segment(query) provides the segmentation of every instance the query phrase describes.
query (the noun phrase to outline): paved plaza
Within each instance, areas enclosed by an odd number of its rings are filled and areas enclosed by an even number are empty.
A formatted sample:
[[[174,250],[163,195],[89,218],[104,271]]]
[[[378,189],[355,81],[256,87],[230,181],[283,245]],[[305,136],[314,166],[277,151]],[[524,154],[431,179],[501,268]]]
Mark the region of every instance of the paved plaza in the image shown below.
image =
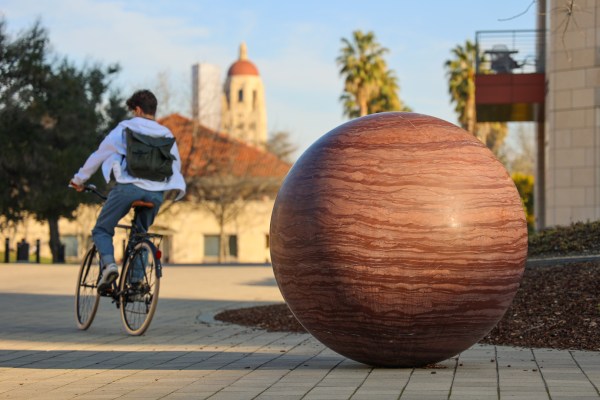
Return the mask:
[[[354,399],[463,399],[467,400],[504,399],[600,399],[600,352],[564,351],[477,345],[433,368],[399,369],[373,368],[347,359],[327,349],[308,334],[276,333],[215,322],[211,316],[223,309],[245,307],[282,301],[270,267],[250,267],[167,266],[164,271],[158,309],[150,329],[143,337],[128,337],[122,328],[118,310],[106,299],[102,299],[96,320],[88,331],[78,331],[75,324],[73,296],[78,265],[0,264],[0,399]]]

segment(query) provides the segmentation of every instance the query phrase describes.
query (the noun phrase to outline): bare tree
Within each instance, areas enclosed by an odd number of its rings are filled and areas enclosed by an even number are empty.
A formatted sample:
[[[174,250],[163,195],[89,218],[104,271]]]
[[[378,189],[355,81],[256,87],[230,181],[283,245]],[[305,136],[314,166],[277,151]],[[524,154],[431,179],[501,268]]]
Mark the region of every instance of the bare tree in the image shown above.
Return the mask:
[[[178,79],[174,78],[172,73],[169,69],[165,69],[158,72],[154,79],[141,85],[153,91],[159,102],[157,111],[160,118],[176,112],[186,115],[191,115],[191,109],[189,81],[182,77]]]
[[[282,161],[274,154],[260,150],[241,141],[233,139],[224,134],[215,132],[201,125],[197,122],[178,116],[174,116],[162,121],[176,134],[182,160],[182,170],[187,182],[187,194],[186,199],[189,203],[207,211],[214,217],[219,227],[219,252],[218,261],[223,262],[227,256],[227,237],[225,229],[228,223],[235,221],[253,201],[275,196],[290,165]],[[161,210],[167,211],[172,204],[172,199],[167,199]]]
[[[502,152],[501,150],[508,132],[508,127],[506,123],[498,122],[485,122],[481,123],[476,123],[475,126],[476,131],[475,136],[491,150],[498,158],[502,160]]]
[[[161,115],[167,115],[173,112],[173,104],[172,106],[173,96],[172,84],[171,81],[170,74],[167,70],[163,70],[158,72],[154,86],[156,95],[160,100],[160,109]]]
[[[297,150],[298,146],[290,141],[290,133],[286,131],[278,131],[271,134],[266,144],[266,149],[270,152],[276,156],[281,160],[285,162],[292,162],[294,154]]]
[[[242,177],[219,175],[218,176],[198,178],[193,197],[196,203],[213,215],[219,226],[219,247],[218,262],[221,263],[225,261],[228,255],[228,238],[225,229],[227,224],[236,220],[242,214],[253,200],[258,200],[265,196],[273,197],[281,183],[280,179],[270,178],[254,178],[250,176]]]
[[[228,255],[228,242],[225,230],[226,225],[234,221],[245,211],[252,201],[260,200],[266,197],[274,197],[282,182],[283,174],[269,174],[267,164],[277,161],[274,155],[267,153],[262,153],[262,159],[258,158],[252,159],[251,154],[258,150],[239,142],[235,142],[228,138],[230,143],[227,154],[219,153],[218,148],[210,154],[206,154],[206,162],[202,174],[194,175],[189,179],[189,186],[190,200],[212,214],[219,225],[219,246],[218,263],[223,262]]]
[[[516,135],[513,146],[508,142],[503,150],[506,155],[507,169],[512,173],[517,173],[534,176],[535,160],[535,146],[534,133],[532,129],[528,129],[520,125],[516,133]]]

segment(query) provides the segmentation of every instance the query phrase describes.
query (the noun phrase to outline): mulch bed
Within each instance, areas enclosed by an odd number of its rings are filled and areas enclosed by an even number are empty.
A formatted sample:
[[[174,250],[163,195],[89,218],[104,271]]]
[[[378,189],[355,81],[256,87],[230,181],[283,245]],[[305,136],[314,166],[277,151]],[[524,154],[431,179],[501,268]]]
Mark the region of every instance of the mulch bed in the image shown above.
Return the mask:
[[[586,262],[552,266],[538,266],[526,268],[521,285],[512,304],[501,321],[481,342],[489,344],[544,348],[593,350],[600,351],[600,262]],[[270,331],[305,332],[285,304],[272,305],[224,311],[215,316],[216,320],[264,329]]]

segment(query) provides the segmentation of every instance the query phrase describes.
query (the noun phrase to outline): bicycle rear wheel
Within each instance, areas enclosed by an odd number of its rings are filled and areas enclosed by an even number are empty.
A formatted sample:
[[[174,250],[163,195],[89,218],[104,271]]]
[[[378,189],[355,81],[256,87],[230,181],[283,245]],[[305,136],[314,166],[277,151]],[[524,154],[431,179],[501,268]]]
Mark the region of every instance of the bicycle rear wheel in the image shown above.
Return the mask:
[[[93,321],[97,311],[100,299],[97,290],[100,268],[100,258],[95,246],[92,246],[85,256],[80,268],[78,276],[75,299],[75,309],[78,329],[87,330]]]
[[[153,252],[153,248],[149,242],[143,241],[135,246],[124,267],[119,286],[120,300],[120,308],[122,320],[125,328],[128,333],[135,336],[142,335],[148,328],[154,315],[157,305],[160,286],[160,278],[157,273],[157,261]]]

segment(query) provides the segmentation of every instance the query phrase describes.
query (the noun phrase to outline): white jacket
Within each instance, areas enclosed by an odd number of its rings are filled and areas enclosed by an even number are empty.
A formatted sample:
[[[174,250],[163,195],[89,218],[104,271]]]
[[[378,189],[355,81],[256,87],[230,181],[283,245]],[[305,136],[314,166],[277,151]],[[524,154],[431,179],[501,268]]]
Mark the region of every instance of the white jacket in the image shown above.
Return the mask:
[[[159,182],[132,177],[126,170],[126,142],[124,130],[127,127],[136,132],[155,137],[174,137],[169,129],[152,120],[139,117],[130,119],[120,122],[104,139],[97,150],[89,156],[85,163],[73,177],[73,182],[82,186],[102,165],[102,172],[106,182],[110,182],[111,172],[118,183],[131,183],[143,189],[151,191],[163,191],[174,190],[178,191],[176,201],[185,196],[186,184],[181,172],[181,161],[176,142],[172,147],[171,152],[175,158],[173,162],[173,175],[164,182]]]

